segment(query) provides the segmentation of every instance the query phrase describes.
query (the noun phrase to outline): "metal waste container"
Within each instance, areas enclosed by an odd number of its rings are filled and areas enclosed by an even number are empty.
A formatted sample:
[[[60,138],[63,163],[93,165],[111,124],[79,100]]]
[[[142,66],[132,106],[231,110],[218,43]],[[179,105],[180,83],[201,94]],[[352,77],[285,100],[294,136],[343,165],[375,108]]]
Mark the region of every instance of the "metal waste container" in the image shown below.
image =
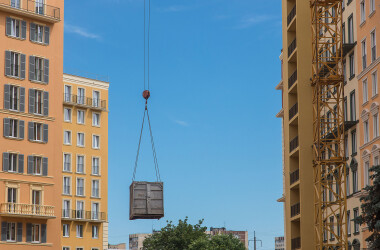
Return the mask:
[[[130,220],[141,219],[159,219],[164,217],[164,212],[163,189],[163,182],[133,182],[130,186]]]

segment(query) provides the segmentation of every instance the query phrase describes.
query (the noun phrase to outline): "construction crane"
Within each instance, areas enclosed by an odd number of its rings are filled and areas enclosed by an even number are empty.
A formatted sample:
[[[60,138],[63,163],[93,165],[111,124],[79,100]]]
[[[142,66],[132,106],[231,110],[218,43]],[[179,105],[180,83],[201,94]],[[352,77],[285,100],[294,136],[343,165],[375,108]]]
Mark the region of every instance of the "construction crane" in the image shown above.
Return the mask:
[[[312,77],[311,82],[313,89],[313,158],[314,176],[315,232],[315,250],[342,249],[347,249],[347,229],[346,170],[344,139],[344,92],[343,63],[342,13],[342,0],[311,0],[312,48]],[[335,237],[335,242],[329,242],[326,237],[331,234]]]

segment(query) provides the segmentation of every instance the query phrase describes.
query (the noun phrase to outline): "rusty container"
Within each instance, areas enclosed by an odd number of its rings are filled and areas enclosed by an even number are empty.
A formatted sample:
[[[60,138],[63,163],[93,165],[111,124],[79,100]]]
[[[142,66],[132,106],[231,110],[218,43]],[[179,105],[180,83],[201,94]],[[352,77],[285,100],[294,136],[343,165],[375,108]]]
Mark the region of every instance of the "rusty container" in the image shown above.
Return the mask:
[[[130,186],[130,220],[141,219],[159,219],[164,217],[164,211],[163,188],[163,182],[133,182]]]

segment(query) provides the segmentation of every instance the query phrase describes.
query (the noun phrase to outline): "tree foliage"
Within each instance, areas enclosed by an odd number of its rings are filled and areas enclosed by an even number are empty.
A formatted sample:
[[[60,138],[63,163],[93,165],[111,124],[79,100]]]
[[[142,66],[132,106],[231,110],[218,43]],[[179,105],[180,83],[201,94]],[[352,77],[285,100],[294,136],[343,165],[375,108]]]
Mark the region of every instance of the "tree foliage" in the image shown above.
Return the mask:
[[[369,249],[380,249],[380,166],[374,166],[369,170],[373,172],[370,178],[374,183],[364,188],[367,192],[367,195],[366,195],[360,199],[363,203],[361,206],[362,210],[362,214],[356,218],[356,222],[368,225],[368,230],[372,233],[366,240],[371,248]]]
[[[186,216],[185,220],[179,220],[178,225],[174,225],[171,221],[163,228],[159,232],[155,232],[152,236],[145,239],[143,244],[145,250],[227,250],[225,249],[234,250],[245,250],[244,245],[236,238],[231,235],[222,235],[210,236],[206,234],[207,227],[202,226],[204,220],[200,220],[195,226],[188,223],[188,219]]]

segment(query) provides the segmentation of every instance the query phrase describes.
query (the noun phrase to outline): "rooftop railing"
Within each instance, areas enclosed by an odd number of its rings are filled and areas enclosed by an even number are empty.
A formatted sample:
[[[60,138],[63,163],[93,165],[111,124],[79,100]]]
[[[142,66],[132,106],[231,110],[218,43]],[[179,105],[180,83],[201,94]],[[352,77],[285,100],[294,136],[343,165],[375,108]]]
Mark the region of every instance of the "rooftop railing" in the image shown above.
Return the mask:
[[[56,20],[60,20],[60,8],[57,7],[44,4],[42,0],[35,0],[37,1],[29,0],[0,0],[0,6],[2,6],[16,10],[18,10],[35,15],[39,15],[45,17],[51,18]]]

